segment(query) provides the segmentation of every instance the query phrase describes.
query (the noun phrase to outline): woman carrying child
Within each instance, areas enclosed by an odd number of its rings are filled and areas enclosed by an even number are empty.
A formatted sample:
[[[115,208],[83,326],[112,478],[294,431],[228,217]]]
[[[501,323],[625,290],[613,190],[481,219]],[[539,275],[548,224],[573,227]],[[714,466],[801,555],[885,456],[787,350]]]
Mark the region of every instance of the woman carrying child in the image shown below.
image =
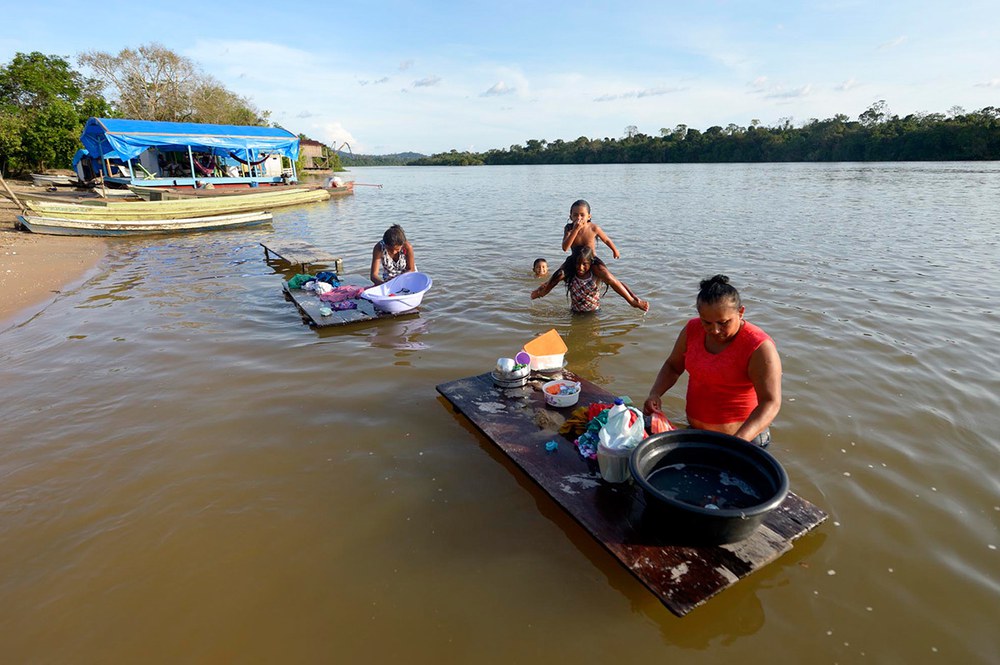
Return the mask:
[[[591,221],[591,207],[587,201],[581,199],[572,204],[569,217],[570,221],[564,228],[564,234],[562,246],[563,251],[570,251],[575,248],[585,246],[590,248],[595,254],[594,263],[599,265],[603,263],[596,255],[596,240],[600,239],[612,252],[614,259],[620,258],[620,254],[613,242],[599,226]]]
[[[604,263],[595,258],[592,248],[585,246],[574,247],[572,254],[552,275],[548,281],[531,292],[531,300],[546,296],[560,281],[565,281],[572,312],[592,312],[599,309],[601,296],[600,285],[604,283],[604,293],[610,288],[620,295],[633,307],[648,311],[649,303],[634,294],[627,286],[612,275]]]

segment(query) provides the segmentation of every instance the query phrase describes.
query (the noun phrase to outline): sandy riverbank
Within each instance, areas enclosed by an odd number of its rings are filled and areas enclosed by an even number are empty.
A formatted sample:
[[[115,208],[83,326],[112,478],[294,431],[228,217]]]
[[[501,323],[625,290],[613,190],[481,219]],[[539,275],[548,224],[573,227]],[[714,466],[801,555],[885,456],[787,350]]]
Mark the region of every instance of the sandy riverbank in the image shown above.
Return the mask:
[[[0,326],[25,319],[44,308],[65,288],[76,283],[98,264],[106,249],[105,241],[100,238],[49,236],[15,230],[16,215],[21,211],[10,199],[0,195]],[[16,194],[22,190],[31,191],[30,183],[8,180],[7,183]]]

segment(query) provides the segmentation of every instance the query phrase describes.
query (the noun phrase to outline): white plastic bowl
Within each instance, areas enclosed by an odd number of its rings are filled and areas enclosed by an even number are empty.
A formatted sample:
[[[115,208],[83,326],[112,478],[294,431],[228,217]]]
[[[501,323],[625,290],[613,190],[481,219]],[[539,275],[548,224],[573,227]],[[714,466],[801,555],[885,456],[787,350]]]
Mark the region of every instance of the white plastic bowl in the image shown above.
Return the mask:
[[[574,381],[562,379],[548,382],[542,386],[544,398],[547,405],[559,408],[576,405],[579,399],[581,391],[581,383]],[[573,392],[566,394],[552,394],[547,391],[551,387],[557,387],[564,384],[570,386]]]
[[[368,288],[362,293],[362,297],[372,302],[377,309],[391,313],[399,313],[411,310],[419,306],[425,293],[431,288],[433,281],[429,275],[419,272],[409,272],[400,275],[382,284]],[[404,290],[408,293],[399,293]]]

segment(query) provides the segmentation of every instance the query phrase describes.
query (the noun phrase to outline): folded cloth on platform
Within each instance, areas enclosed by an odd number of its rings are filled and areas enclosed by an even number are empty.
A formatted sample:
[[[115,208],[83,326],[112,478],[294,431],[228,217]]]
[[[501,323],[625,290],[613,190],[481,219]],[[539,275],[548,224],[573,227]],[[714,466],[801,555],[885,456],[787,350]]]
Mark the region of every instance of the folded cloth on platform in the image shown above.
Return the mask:
[[[357,309],[357,303],[353,300],[342,300],[335,302],[331,303],[330,307],[332,310],[336,310],[340,311],[345,310],[350,310]]]
[[[320,294],[319,297],[322,301],[333,303],[360,297],[364,291],[364,287],[346,285],[333,288],[330,292]]]
[[[315,278],[308,274],[296,274],[295,276],[288,280],[288,288],[302,288],[305,283],[314,279]]]
[[[316,280],[318,281],[328,283],[335,287],[340,285],[340,282],[338,278],[337,273],[330,271],[322,271],[316,274]]]
[[[570,438],[574,438],[585,432],[591,418],[588,411],[589,407],[585,406],[581,406],[574,409],[570,415],[559,429],[559,433]]]

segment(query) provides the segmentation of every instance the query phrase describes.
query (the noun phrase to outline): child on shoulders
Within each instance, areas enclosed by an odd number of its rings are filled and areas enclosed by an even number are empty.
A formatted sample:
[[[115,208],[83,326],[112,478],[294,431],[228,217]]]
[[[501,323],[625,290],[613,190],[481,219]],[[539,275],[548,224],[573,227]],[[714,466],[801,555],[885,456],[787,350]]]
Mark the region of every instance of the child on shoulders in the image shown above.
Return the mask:
[[[582,199],[573,203],[570,210],[569,223],[565,225],[562,247],[563,251],[571,251],[578,247],[589,247],[596,255],[596,240],[599,239],[610,248],[615,259],[620,258],[620,254],[613,242],[599,226],[591,221],[591,207],[587,201]],[[600,263],[600,259],[594,256],[595,263]]]

